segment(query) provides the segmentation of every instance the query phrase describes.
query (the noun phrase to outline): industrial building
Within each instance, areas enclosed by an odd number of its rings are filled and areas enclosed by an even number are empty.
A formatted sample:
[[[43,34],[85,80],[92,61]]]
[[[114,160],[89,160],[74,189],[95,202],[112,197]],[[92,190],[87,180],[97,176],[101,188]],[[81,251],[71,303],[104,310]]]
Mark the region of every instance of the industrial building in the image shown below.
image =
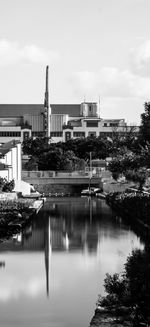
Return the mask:
[[[46,68],[46,79],[45,98],[43,104],[0,104],[0,143],[5,143],[14,139],[21,142],[31,137],[41,137],[45,136],[50,137],[52,142],[66,141],[70,139],[79,138],[83,138],[89,136],[112,137],[113,133],[117,133],[121,136],[130,131],[132,127],[128,127],[124,119],[102,119],[99,114],[98,104],[95,102],[84,102],[80,104],[49,104],[49,97],[48,74],[48,65]],[[134,127],[134,133],[138,133],[138,127]]]
[[[50,104],[49,127],[49,135],[53,142],[65,141],[71,138],[81,138],[89,136],[112,137],[112,134],[117,132],[121,135],[131,130],[127,125],[124,119],[103,119],[98,116],[98,112],[97,103],[84,102],[80,104]],[[31,137],[41,137],[46,135],[45,128],[45,122],[44,105],[40,104],[0,104],[0,143],[5,143],[14,139],[22,142],[23,141]],[[134,133],[138,133],[138,127],[135,127]]]

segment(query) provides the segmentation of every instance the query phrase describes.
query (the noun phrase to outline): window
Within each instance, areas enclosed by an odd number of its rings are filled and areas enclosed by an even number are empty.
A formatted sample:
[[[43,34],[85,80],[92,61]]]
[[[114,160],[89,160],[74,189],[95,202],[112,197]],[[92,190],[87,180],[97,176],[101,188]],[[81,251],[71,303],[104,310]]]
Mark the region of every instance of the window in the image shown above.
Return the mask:
[[[96,136],[96,132],[93,131],[92,133],[92,131],[88,133],[88,136],[91,137],[95,137]]]
[[[33,131],[32,133],[32,137],[44,137],[45,135],[45,133],[43,132],[35,131],[37,132]]]
[[[29,132],[23,132],[23,140],[28,140],[29,138]]]
[[[73,137],[80,138],[85,137],[85,132],[73,132]]]
[[[113,133],[111,132],[100,132],[99,135],[101,137],[108,137],[112,138]]]
[[[105,124],[102,126],[107,127],[107,123],[103,123]]]
[[[62,132],[58,131],[60,132],[51,132],[50,135],[52,137],[62,137]]]
[[[98,121],[94,121],[91,120],[87,121],[87,127],[98,127]]]
[[[0,131],[0,137],[21,137],[21,132],[12,132]]]
[[[65,141],[67,141],[71,139],[71,132],[65,132]]]
[[[110,123],[110,127],[118,127],[118,123]]]

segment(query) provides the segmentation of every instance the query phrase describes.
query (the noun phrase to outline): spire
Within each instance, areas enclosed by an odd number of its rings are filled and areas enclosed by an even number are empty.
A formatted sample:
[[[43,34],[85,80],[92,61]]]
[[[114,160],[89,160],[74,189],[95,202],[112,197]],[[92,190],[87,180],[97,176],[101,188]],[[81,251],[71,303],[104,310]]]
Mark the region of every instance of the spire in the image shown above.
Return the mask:
[[[46,79],[45,92],[44,107],[44,108],[48,108],[49,106],[49,66],[46,66]]]
[[[44,107],[44,129],[45,135],[46,137],[50,137],[50,114],[49,97],[49,66],[46,66],[46,81],[45,90]]]

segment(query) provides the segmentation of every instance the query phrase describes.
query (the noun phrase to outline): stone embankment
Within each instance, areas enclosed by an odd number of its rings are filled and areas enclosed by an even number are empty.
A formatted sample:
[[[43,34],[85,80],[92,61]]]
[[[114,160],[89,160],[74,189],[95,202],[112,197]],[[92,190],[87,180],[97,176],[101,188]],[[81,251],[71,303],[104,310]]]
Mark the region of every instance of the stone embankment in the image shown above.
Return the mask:
[[[129,313],[127,309],[123,307],[121,308],[117,308],[117,310],[113,308],[109,309],[110,310],[101,307],[97,307],[96,311],[95,309],[95,314],[92,319],[89,327],[131,327],[132,325],[131,320],[130,322],[130,317]]]
[[[15,234],[19,233],[23,227],[30,223],[32,216],[37,213],[43,205],[43,199],[36,200],[32,199],[27,199],[19,198],[21,199],[17,199],[14,201],[4,200],[0,202],[0,242],[2,242],[11,237]]]

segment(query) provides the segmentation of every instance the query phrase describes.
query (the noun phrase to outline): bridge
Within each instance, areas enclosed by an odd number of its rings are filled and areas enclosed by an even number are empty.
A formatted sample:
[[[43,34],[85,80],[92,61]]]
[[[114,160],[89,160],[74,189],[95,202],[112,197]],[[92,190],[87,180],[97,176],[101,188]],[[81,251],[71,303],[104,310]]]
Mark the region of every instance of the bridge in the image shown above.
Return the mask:
[[[46,193],[60,192],[65,193],[79,193],[83,188],[87,188],[89,185],[89,181],[91,185],[92,186],[101,187],[101,176],[99,175],[95,175],[90,178],[90,174],[89,173],[81,172],[65,172],[43,171],[22,171],[22,180],[29,183],[34,185],[35,189],[39,191],[39,192]]]

